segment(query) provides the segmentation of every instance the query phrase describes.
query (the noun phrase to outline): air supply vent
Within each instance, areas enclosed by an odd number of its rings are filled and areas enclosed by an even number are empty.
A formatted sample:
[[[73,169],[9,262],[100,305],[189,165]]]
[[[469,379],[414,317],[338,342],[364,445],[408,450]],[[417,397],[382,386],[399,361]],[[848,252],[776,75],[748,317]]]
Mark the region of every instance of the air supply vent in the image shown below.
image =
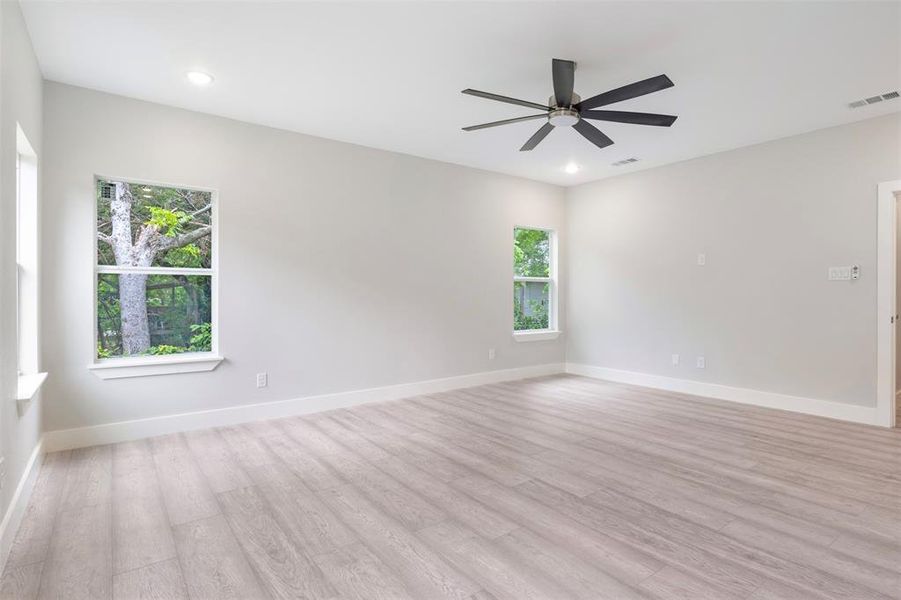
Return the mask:
[[[634,157],[630,157],[630,158],[625,159],[612,163],[612,166],[619,167],[617,166],[622,166],[628,164],[638,162],[639,159],[638,159]]]
[[[899,91],[893,91],[851,102],[849,104],[849,108],[858,108],[878,103],[889,100],[897,99],[901,94]]]

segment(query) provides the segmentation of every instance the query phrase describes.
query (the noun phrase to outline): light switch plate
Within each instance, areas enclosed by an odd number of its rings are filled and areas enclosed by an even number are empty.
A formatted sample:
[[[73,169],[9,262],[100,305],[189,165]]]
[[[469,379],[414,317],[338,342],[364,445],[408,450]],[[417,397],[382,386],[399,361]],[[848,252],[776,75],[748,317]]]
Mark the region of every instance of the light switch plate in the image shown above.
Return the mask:
[[[852,277],[853,266],[836,266],[828,268],[828,281],[850,281]]]

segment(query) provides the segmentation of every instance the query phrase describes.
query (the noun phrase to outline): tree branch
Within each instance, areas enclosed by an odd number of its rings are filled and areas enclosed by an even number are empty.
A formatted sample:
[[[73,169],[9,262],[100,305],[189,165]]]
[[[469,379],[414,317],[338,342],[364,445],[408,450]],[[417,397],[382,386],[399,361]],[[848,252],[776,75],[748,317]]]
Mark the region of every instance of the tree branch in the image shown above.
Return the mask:
[[[167,250],[184,246],[193,242],[201,238],[211,234],[212,226],[205,226],[190,232],[178,235],[174,237],[161,237],[158,248],[160,250]]]
[[[103,242],[113,247],[114,243],[112,236],[99,231],[97,233],[98,240]]]
[[[195,212],[189,214],[189,217],[193,219],[196,216],[210,210],[212,206],[211,202],[210,204],[208,204],[204,207],[195,211]]]

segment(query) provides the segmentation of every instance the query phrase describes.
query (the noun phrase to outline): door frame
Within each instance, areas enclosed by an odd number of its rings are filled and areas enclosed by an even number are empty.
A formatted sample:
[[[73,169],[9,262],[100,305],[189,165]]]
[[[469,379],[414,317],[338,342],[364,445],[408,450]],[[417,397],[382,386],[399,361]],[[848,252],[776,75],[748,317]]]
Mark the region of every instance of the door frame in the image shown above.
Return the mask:
[[[877,212],[877,389],[876,424],[887,427],[893,427],[895,423],[896,369],[896,326],[893,316],[898,312],[896,302],[897,218],[898,202],[901,197],[901,180],[882,182],[878,187]]]

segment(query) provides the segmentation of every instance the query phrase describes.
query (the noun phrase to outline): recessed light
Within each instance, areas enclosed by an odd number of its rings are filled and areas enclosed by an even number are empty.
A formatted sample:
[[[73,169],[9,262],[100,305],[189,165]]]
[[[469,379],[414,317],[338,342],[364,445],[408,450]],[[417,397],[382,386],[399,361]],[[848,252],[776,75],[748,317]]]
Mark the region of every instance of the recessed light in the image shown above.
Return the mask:
[[[186,75],[188,80],[195,85],[200,86],[207,86],[213,82],[213,78],[210,74],[200,71],[189,71]]]
[[[578,165],[574,163],[569,163],[564,168],[565,172],[569,174],[573,174],[577,173],[580,169],[579,165]]]

